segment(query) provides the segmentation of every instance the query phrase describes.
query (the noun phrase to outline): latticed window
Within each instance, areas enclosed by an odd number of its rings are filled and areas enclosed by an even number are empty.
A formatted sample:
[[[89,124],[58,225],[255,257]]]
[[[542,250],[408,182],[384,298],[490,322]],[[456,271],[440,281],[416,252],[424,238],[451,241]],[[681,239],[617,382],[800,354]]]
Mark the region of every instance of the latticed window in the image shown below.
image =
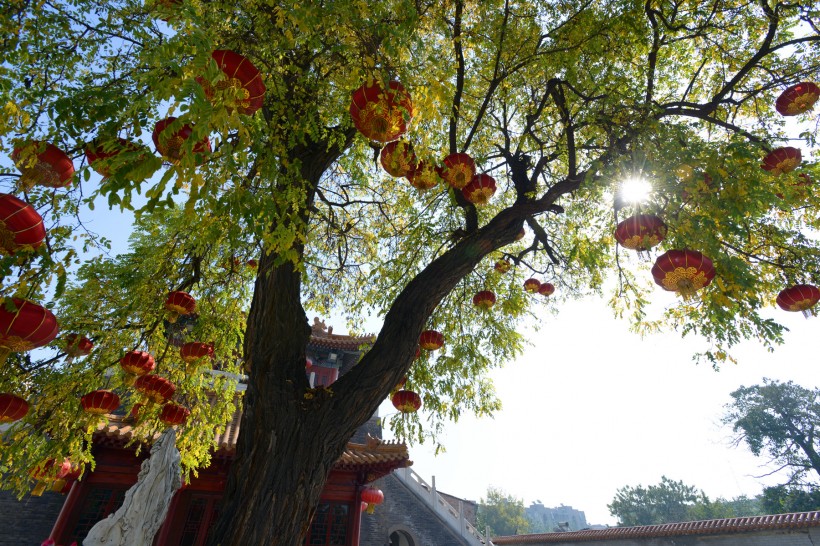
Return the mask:
[[[350,513],[349,505],[341,503],[321,503],[317,508],[306,542],[307,546],[347,546],[349,533]]]
[[[212,495],[192,495],[189,502],[179,541],[177,546],[200,546],[205,544],[212,528],[218,517],[218,512],[220,496]]]
[[[67,543],[75,541],[79,544],[84,540],[92,527],[98,522],[116,510],[122,505],[125,495],[126,489],[122,488],[113,488],[107,485],[92,486],[83,502],[79,517],[70,538]]]

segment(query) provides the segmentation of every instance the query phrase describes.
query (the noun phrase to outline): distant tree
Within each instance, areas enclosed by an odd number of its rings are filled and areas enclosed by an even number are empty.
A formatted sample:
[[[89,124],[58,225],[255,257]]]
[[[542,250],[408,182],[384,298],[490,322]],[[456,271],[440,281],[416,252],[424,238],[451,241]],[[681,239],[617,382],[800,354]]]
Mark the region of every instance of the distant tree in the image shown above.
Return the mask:
[[[772,514],[820,510],[820,488],[814,487],[809,487],[805,488],[801,487],[779,485],[781,486],[768,487],[764,489],[761,498],[761,507],[765,514]]]
[[[486,527],[490,527],[490,533],[494,536],[505,536],[529,533],[529,522],[525,515],[525,508],[522,500],[508,494],[499,488],[489,486],[487,490],[487,498],[480,501],[477,514],[477,528],[483,532]]]
[[[762,504],[762,496],[753,497],[751,498],[744,495],[728,500],[721,498],[712,501],[703,494],[702,498],[688,509],[687,519],[692,521],[699,520],[715,519],[752,516],[761,515],[767,513]]]
[[[690,508],[705,498],[703,492],[685,484],[681,481],[674,481],[662,475],[660,484],[645,487],[639,485],[635,487],[626,486],[618,490],[614,499],[608,506],[610,513],[617,518],[620,526],[650,525],[671,522],[688,521]]]
[[[778,467],[772,473],[787,469],[789,473],[788,484],[812,485],[820,474],[820,441],[816,434],[816,427],[820,420],[820,389],[807,389],[791,382],[782,383],[764,378],[764,384],[747,387],[742,386],[731,394],[733,401],[727,405],[727,412],[723,420],[725,424],[731,424],[736,435],[736,444],[746,443],[754,455],[759,456],[765,452]]]

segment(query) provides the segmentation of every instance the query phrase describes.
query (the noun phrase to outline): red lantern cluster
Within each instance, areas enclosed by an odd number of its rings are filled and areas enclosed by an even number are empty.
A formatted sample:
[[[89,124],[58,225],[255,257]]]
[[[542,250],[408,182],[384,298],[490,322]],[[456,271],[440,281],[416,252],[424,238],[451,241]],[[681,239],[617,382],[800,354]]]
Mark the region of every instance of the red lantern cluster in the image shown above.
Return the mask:
[[[496,302],[496,294],[492,291],[486,290],[484,291],[480,291],[474,295],[473,300],[473,304],[478,307],[486,310],[491,308]]]
[[[715,270],[711,260],[698,251],[688,250],[670,250],[657,258],[651,272],[656,283],[666,290],[678,292],[685,297],[691,296],[698,290],[710,284],[715,275]]]
[[[382,491],[374,488],[369,487],[362,490],[361,495],[362,502],[367,504],[366,512],[371,515],[375,510],[375,506],[382,503],[384,500],[384,495]]]
[[[398,390],[391,398],[391,402],[398,411],[402,413],[415,413],[422,406],[421,397],[416,392],[408,390]]]
[[[87,337],[74,333],[67,335],[65,339],[66,341],[66,346],[65,350],[67,355],[72,358],[89,355],[94,347],[93,343]]]
[[[428,162],[422,161],[406,176],[412,186],[420,190],[427,190],[436,187],[442,180],[440,173],[440,168]]]
[[[185,124],[180,127],[173,133],[170,132],[169,126],[176,121],[177,117],[168,117],[156,123],[153,131],[152,138],[158,152],[165,158],[174,163],[178,162],[182,159],[184,150],[183,149],[185,141],[189,139],[193,133],[193,129],[190,125]],[[211,147],[208,137],[194,144],[192,152],[195,154],[195,164],[200,165],[205,162],[207,154],[211,152]]]
[[[230,50],[216,50],[212,53],[212,57],[226,77],[214,85],[202,77],[197,77],[196,80],[203,88],[206,96],[209,101],[213,102],[218,93],[230,89],[234,92],[229,103],[229,108],[236,107],[240,113],[251,116],[263,105],[266,89],[259,71],[249,59]]]
[[[26,416],[29,410],[29,405],[25,399],[10,393],[0,393],[0,424],[10,423],[21,419]]]
[[[21,172],[20,184],[23,188],[27,189],[37,185],[54,188],[61,188],[69,185],[75,172],[72,160],[66,153],[51,143],[33,141],[20,148],[15,148],[10,156]]]
[[[421,333],[419,340],[419,344],[420,348],[430,351],[440,349],[444,344],[444,336],[440,332],[433,330],[426,330]]]
[[[524,289],[528,292],[533,293],[538,292],[541,285],[540,281],[534,278],[530,278],[525,280],[523,284]]]
[[[144,376],[155,369],[155,361],[152,355],[148,352],[135,350],[127,353],[120,359],[120,366],[126,374],[126,384],[133,385],[137,377]]]
[[[820,301],[820,290],[815,286],[806,284],[792,286],[781,291],[776,298],[777,305],[783,310],[793,312],[804,312],[808,311]]]
[[[164,423],[169,426],[181,425],[185,423],[190,415],[190,411],[186,408],[177,404],[169,402],[165,404],[160,412],[159,419]]]
[[[801,163],[802,159],[801,151],[797,148],[791,147],[782,147],[774,150],[765,157],[761,166],[765,170],[777,175],[790,172],[796,168]]]
[[[80,401],[83,409],[87,413],[98,415],[110,414],[118,408],[120,404],[120,399],[118,395],[112,391],[100,389],[91,392],[81,397]]]
[[[815,103],[820,97],[820,87],[814,83],[810,82],[801,82],[786,89],[777,99],[775,105],[776,110],[783,116],[794,116],[811,110]]]
[[[394,177],[407,177],[415,168],[417,164],[417,159],[411,143],[401,140],[390,142],[383,147],[380,154],[380,162],[386,172]]]
[[[364,84],[353,92],[349,112],[355,126],[360,133],[370,140],[380,142],[389,142],[397,139],[407,131],[407,125],[413,117],[413,107],[411,97],[404,87],[398,81],[392,81],[387,84],[387,89],[383,89],[379,82],[374,81],[370,84]]]
[[[487,204],[496,191],[497,188],[495,179],[487,174],[477,174],[462,188],[462,194],[466,200],[476,205],[483,205]]]
[[[548,282],[543,282],[545,283],[541,283],[538,289],[538,293],[543,296],[548,297],[554,293],[555,289],[554,285]]]
[[[667,230],[665,223],[657,215],[635,215],[624,220],[617,225],[614,235],[616,239],[623,247],[634,250],[641,251],[645,251],[655,246],[665,239]]]
[[[18,251],[24,249],[35,249],[43,244],[46,234],[42,218],[38,212],[29,204],[9,194],[0,194],[0,252],[13,255]]]
[[[12,352],[25,352],[50,343],[57,335],[59,328],[56,318],[48,309],[29,301],[13,297],[12,302],[15,309],[10,312],[6,307],[8,301],[0,302],[0,363]]]
[[[195,312],[196,306],[196,300],[186,292],[180,291],[173,291],[168,293],[164,306],[168,313],[167,320],[172,323],[176,322],[177,318],[182,315],[189,315]]]
[[[156,403],[161,403],[170,399],[175,392],[175,385],[167,379],[153,374],[148,374],[135,379],[134,387],[145,396]]]
[[[456,189],[461,190],[473,179],[476,174],[476,165],[472,157],[465,153],[456,153],[448,156],[444,159],[441,171],[441,176],[448,185]]]
[[[214,346],[211,344],[199,342],[187,342],[180,349],[180,355],[182,360],[187,364],[193,363],[204,357],[213,357],[214,351]]]

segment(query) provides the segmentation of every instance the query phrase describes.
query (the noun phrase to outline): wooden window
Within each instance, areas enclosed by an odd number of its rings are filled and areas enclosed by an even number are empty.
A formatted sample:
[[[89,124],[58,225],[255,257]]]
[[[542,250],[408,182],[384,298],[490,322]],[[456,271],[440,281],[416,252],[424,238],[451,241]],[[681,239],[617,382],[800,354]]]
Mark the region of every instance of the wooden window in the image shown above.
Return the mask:
[[[179,538],[168,543],[177,546],[203,546],[206,542],[213,526],[218,518],[221,496],[210,494],[199,494],[193,493],[183,505],[187,506],[184,511],[185,516],[179,532]],[[180,520],[174,517],[175,522]]]
[[[348,546],[350,519],[350,505],[343,503],[323,503],[318,505],[305,545],[310,546]]]
[[[80,545],[92,527],[120,507],[124,500],[126,489],[101,484],[99,485],[91,485],[87,494],[82,502],[82,506],[70,537],[66,542],[67,544],[75,541]]]

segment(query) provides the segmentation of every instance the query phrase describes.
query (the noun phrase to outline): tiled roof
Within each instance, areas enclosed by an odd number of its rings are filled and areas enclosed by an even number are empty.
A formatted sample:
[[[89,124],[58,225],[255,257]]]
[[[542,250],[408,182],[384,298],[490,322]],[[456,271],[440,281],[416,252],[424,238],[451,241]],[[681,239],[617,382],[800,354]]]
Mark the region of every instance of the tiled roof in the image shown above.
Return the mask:
[[[625,527],[617,527],[595,530],[497,537],[492,539],[495,545],[541,544],[571,542],[590,542],[606,540],[645,538],[676,537],[682,536],[732,534],[754,531],[783,529],[788,530],[810,527],[820,527],[820,511],[807,512],[696,521],[647,526]]]
[[[310,337],[309,343],[314,345],[331,349],[354,351],[358,350],[364,346],[371,346],[376,340],[376,335],[355,336],[351,336],[336,334],[331,334],[320,332],[314,330]]]

